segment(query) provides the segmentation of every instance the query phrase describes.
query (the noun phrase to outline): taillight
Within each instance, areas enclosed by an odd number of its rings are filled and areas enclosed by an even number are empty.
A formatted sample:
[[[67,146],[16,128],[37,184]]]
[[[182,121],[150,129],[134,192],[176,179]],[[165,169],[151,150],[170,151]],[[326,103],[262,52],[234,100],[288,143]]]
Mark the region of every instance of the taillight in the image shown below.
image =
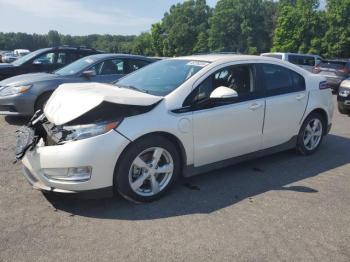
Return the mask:
[[[319,89],[322,90],[330,88],[328,84],[327,85],[327,81],[323,81],[319,83]]]

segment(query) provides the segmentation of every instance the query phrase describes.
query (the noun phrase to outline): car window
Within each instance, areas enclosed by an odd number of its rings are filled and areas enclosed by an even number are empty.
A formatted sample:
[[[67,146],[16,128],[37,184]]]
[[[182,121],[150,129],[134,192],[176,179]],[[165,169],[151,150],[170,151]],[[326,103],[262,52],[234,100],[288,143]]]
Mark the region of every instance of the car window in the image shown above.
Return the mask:
[[[71,63],[78,59],[78,55],[76,53],[72,52],[67,52],[60,51],[57,55],[57,64],[62,65],[66,65]]]
[[[319,67],[323,68],[338,69],[343,67],[348,63],[344,61],[324,61],[319,64]]]
[[[96,75],[103,75],[120,74],[124,74],[124,61],[120,59],[115,59],[111,60],[107,60],[97,64],[90,69],[95,71]]]
[[[262,73],[264,81],[265,88],[268,95],[274,95],[287,93],[305,90],[305,82],[304,77],[293,71],[284,67],[276,65],[270,64],[262,64]]]
[[[55,62],[55,52],[47,52],[49,53],[45,53],[37,57],[33,62],[35,64],[54,64]]]
[[[149,64],[150,62],[142,60],[134,59],[129,59],[128,62],[129,68],[129,72],[132,72],[137,70]]]
[[[238,93],[238,98],[232,99],[236,102],[243,101],[247,100],[252,97],[256,90],[255,83],[255,79],[256,73],[255,66],[247,64],[245,65],[237,65],[226,67],[217,71],[204,80],[200,85],[195,88],[195,89],[184,102],[184,106],[193,105],[205,100],[209,100],[210,94],[218,87],[222,86],[230,88],[234,90]]]
[[[314,66],[315,64],[315,58],[312,56],[294,55],[288,55],[288,61],[292,63],[297,65],[308,66]]]

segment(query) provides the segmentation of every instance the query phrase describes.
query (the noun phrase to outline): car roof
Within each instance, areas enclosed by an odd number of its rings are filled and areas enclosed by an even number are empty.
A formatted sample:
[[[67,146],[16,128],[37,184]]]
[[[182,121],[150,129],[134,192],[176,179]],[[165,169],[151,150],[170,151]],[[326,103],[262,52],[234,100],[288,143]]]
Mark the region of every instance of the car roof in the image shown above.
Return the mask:
[[[245,60],[243,61],[256,60],[269,61],[276,62],[276,59],[268,57],[265,57],[253,55],[244,55],[224,54],[210,54],[206,55],[198,55],[186,56],[174,58],[175,59],[183,59],[195,61],[216,62],[225,62],[236,61],[240,61]]]
[[[320,55],[310,54],[297,53],[281,52],[269,52],[267,53],[262,53],[261,55],[275,54],[280,55],[286,54],[287,55],[305,56],[320,57]]]
[[[156,61],[156,59],[149,58],[144,56],[136,55],[127,54],[117,53],[103,53],[101,54],[97,54],[86,56],[92,59],[97,61],[98,60],[109,58],[132,58],[144,60],[149,61]]]

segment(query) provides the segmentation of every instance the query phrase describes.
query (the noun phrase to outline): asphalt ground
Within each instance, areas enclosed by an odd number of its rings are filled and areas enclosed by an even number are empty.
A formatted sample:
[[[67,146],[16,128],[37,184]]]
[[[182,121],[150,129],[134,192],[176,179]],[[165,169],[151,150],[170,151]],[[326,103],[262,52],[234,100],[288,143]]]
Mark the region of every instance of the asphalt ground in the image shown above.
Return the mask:
[[[45,195],[39,191],[32,189],[21,173],[21,163],[12,164],[15,140],[14,131],[27,119],[0,116],[0,261],[178,261],[350,261],[350,118],[335,111],[332,131],[325,139],[319,151],[312,156],[304,157],[289,151],[246,162],[223,169],[187,179],[180,179],[172,191],[159,201],[143,205],[136,205],[128,202],[118,196],[108,199],[90,200],[60,195]]]

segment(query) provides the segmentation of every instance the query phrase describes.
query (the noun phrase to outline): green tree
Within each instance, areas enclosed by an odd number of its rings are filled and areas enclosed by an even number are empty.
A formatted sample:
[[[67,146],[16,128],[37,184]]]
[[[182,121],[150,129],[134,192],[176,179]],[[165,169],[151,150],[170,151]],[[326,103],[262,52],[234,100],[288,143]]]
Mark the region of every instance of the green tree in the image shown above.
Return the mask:
[[[60,36],[58,32],[53,30],[50,30],[48,33],[48,42],[49,46],[59,46],[61,42],[61,40]]]
[[[145,33],[141,33],[138,37],[137,36],[133,42],[132,53],[142,55],[151,56],[155,54],[152,44],[152,36],[150,33],[146,32],[143,32]]]
[[[269,49],[271,45],[272,26],[274,23],[274,16],[276,5],[273,1],[255,0],[245,1],[247,0],[219,0],[214,10],[213,15],[210,19],[209,42],[209,46],[212,51],[250,52],[253,53],[265,51]]]
[[[350,0],[327,0],[326,15],[327,31],[323,40],[325,50],[327,55],[333,57],[350,57]]]
[[[287,0],[280,2],[277,21],[274,34],[272,51],[289,52],[294,52],[309,53],[307,52],[317,53],[321,52],[320,40],[324,33],[325,28],[322,25],[322,12],[319,11],[319,0],[302,0],[286,1]]]

